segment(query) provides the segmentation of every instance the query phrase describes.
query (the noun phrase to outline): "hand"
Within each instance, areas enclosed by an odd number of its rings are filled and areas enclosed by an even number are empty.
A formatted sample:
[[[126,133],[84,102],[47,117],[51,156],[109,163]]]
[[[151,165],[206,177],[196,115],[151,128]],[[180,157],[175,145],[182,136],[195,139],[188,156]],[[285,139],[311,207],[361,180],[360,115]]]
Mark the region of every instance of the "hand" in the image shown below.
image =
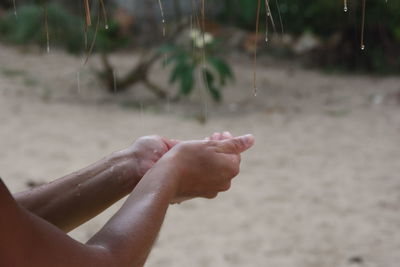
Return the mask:
[[[183,142],[177,145],[166,154],[155,167],[167,168],[174,173],[174,177],[176,184],[176,194],[171,203],[178,203],[188,199],[197,197],[212,198],[216,197],[219,192],[226,191],[230,188],[231,180],[239,173],[240,159],[240,154],[250,148],[254,143],[254,136],[248,135],[234,138],[227,132],[220,134],[217,133],[207,140]]]
[[[124,155],[126,153],[131,158],[132,158],[136,168],[136,173],[138,177],[143,177],[146,172],[166,153],[180,141],[169,139],[155,135],[151,136],[145,136],[140,138],[135,141],[133,145],[123,151]]]

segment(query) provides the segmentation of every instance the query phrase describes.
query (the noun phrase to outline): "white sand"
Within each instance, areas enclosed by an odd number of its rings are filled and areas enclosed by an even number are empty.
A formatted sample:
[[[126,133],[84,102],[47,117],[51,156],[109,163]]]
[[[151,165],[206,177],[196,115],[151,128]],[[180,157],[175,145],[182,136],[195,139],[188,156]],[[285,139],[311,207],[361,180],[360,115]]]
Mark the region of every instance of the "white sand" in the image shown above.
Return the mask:
[[[261,91],[256,99],[251,95],[251,66],[246,63],[236,64],[237,82],[231,89],[226,89],[226,104],[221,107],[210,107],[211,120],[205,126],[183,116],[186,110],[191,114],[190,104],[171,105],[172,114],[165,112],[166,104],[157,104],[142,111],[123,108],[119,103],[123,98],[134,97],[136,93],[125,94],[115,99],[103,93],[88,68],[80,73],[80,95],[77,91],[77,72],[80,60],[55,51],[48,55],[22,54],[15,50],[0,45],[0,175],[12,191],[24,190],[28,180],[40,182],[49,181],[82,167],[117,149],[124,147],[139,136],[155,133],[175,138],[188,139],[201,138],[215,131],[230,130],[235,134],[252,133],[257,137],[257,145],[243,157],[242,171],[231,191],[212,201],[196,200],[170,208],[158,241],[146,266],[202,267],[213,266],[330,267],[357,266],[349,259],[360,256],[364,262],[359,266],[398,267],[400,260],[400,110],[393,95],[400,90],[400,78],[381,78],[329,76],[310,71],[269,66],[259,68]],[[80,241],[86,241],[114,213],[116,206],[71,233]],[[124,71],[133,61],[124,54],[115,59]],[[25,70],[23,74],[9,74],[16,69]],[[158,73],[161,81],[166,75]],[[89,66],[96,66],[95,58]]]

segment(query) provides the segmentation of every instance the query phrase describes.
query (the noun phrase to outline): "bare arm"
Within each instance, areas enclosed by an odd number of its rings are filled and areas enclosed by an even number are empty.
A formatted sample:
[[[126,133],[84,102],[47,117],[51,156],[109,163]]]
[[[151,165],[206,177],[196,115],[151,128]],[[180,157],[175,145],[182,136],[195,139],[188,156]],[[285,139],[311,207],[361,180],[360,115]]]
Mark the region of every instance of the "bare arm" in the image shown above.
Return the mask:
[[[152,244],[159,230],[169,203],[175,192],[175,183],[167,170],[154,171],[147,176],[132,193],[123,207],[95,237],[85,245],[74,240],[53,225],[18,206],[2,182],[0,180],[0,209],[3,214],[0,219],[0,234],[2,241],[0,245],[0,266],[100,266],[116,266],[120,267],[129,266],[142,266],[150,250]],[[161,187],[159,179],[164,179]]]
[[[58,227],[67,232],[71,230],[95,216],[117,201],[124,197],[132,191],[147,170],[165,153],[174,145],[174,142],[167,139],[156,136],[142,137],[132,146],[127,149],[116,152],[105,158],[83,169],[66,176],[55,181],[30,190],[15,194],[14,197],[21,206]]]
[[[0,243],[0,266],[116,266],[120,267],[129,266],[143,266],[148,254],[160,228],[169,203],[196,197],[215,197],[217,193],[228,189],[232,178],[238,173],[240,160],[240,153],[252,146],[253,141],[250,137],[215,142],[200,141],[182,144],[166,155],[142,178],[123,206],[103,228],[85,245],[75,241],[53,225],[31,213],[18,205],[0,180],[0,210],[4,213],[0,217],[0,235],[3,239]]]

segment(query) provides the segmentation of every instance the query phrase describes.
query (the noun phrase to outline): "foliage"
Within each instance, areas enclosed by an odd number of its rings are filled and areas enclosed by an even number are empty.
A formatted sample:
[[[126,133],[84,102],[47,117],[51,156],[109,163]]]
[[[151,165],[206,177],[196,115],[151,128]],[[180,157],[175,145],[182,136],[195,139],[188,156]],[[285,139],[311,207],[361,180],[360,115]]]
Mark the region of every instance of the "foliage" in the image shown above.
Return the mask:
[[[46,16],[45,7],[38,5],[25,5],[18,8],[18,13],[17,17],[11,11],[0,20],[0,28],[1,40],[10,43],[18,45],[35,44],[45,46],[47,42],[46,37]],[[94,38],[96,29],[93,25],[88,31],[87,36],[88,44],[84,42],[85,38],[84,23],[82,19],[70,13],[64,8],[57,4],[49,4],[46,6],[47,12],[47,22],[50,41],[51,46],[56,46],[61,47],[72,53],[78,53],[86,50],[90,43]],[[118,37],[118,25],[111,20],[108,31],[99,25],[94,47],[94,51],[112,51],[128,43],[128,38]]]
[[[280,32],[279,26],[278,7],[282,17],[284,32],[297,36],[307,31],[314,33],[327,42],[333,36],[338,33],[342,35],[342,42],[334,49],[329,49],[321,52],[318,56],[324,66],[331,64],[341,69],[354,70],[364,70],[377,72],[400,71],[400,60],[392,60],[400,57],[399,49],[400,45],[400,1],[366,1],[365,32],[365,39],[366,49],[364,53],[360,49],[361,21],[362,13],[360,0],[348,0],[348,12],[344,12],[344,1],[320,0],[311,2],[307,0],[287,1],[277,1],[269,0],[271,11]],[[256,18],[257,1],[237,0],[224,0],[225,6],[219,15],[219,20],[224,23],[233,24],[253,32]],[[262,1],[261,30],[265,25],[265,1]],[[333,57],[328,53],[334,53]]]
[[[221,88],[226,85],[227,81],[234,78],[231,68],[222,58],[217,55],[218,46],[211,34],[207,33],[202,34],[199,30],[192,30],[189,35],[191,40],[182,44],[168,44],[161,47],[158,52],[166,55],[164,66],[173,65],[170,75],[170,84],[179,83],[180,94],[186,96],[193,92],[196,84],[196,73],[200,75],[197,80],[202,80],[211,96],[217,102],[222,101]]]

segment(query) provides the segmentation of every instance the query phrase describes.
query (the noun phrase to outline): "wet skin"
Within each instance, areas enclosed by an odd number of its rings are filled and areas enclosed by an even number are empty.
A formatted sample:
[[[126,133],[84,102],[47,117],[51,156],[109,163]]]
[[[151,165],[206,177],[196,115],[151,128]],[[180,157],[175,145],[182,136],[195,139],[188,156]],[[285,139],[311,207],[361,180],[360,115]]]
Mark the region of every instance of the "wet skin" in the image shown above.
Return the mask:
[[[229,132],[212,134],[207,140],[182,142],[154,136],[140,138],[129,148],[116,152],[86,168],[38,188],[12,195],[0,179],[0,209],[2,213],[0,217],[0,266],[143,266],[158,233],[169,205],[175,203],[198,197],[213,198],[220,192],[228,190],[232,180],[239,172],[240,154],[251,147],[255,141],[252,136],[233,137]],[[85,244],[80,243],[69,237],[66,233],[93,217],[126,195],[129,195],[124,204],[104,226]]]

